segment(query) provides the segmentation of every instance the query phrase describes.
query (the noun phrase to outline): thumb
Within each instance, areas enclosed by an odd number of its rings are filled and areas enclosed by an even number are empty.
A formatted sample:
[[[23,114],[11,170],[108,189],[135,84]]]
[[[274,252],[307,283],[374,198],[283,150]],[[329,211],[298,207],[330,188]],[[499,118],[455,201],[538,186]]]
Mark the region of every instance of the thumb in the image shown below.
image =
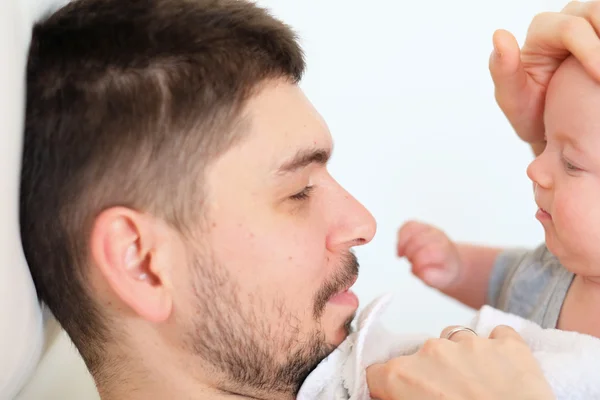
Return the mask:
[[[512,34],[504,30],[497,30],[493,36],[494,50],[490,57],[489,68],[495,88],[495,95],[496,101],[518,135],[527,142],[534,142],[541,141],[544,136],[544,128],[541,113],[544,107],[540,103],[543,99],[542,92],[534,90],[533,85],[521,62],[521,53],[517,42]]]
[[[497,30],[493,36],[493,43],[494,49],[490,57],[489,69],[493,80],[497,90],[505,91],[513,89],[522,90],[527,86],[527,75],[520,61],[520,50],[517,42],[515,38],[510,32],[503,30]]]

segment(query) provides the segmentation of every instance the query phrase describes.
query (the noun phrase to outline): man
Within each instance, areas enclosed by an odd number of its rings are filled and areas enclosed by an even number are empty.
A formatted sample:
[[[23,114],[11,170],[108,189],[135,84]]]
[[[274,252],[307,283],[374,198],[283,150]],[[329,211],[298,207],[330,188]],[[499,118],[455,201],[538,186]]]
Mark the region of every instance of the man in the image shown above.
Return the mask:
[[[47,304],[80,351],[104,399],[184,399],[196,394],[215,399],[227,393],[256,398],[291,399],[308,373],[345,338],[359,301],[348,290],[357,278],[358,264],[351,247],[368,243],[376,232],[374,218],[329,175],[326,166],[333,147],[328,127],[297,86],[304,70],[303,56],[292,30],[255,5],[235,0],[157,1],[86,0],[73,3],[34,27],[27,74],[27,115],[22,188],[21,226],[25,252],[41,300]]]
[[[35,26],[27,71],[27,111],[21,192],[21,224],[24,249],[39,294],[71,337],[91,371],[103,399],[142,399],[231,398],[292,399],[309,371],[346,337],[358,300],[349,290],[356,278],[359,266],[350,248],[370,242],[376,229],[372,216],[331,178],[325,167],[333,146],[326,125],[296,85],[304,69],[303,55],[291,30],[255,5],[237,0],[150,0],[144,1],[78,0]]]

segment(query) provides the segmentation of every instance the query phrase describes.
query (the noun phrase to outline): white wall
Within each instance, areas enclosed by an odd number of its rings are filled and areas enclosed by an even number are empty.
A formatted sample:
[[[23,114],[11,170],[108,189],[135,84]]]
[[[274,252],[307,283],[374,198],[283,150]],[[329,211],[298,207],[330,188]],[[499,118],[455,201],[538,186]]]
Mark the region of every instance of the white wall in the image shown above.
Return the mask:
[[[436,335],[445,325],[465,322],[472,315],[470,311],[428,289],[411,276],[406,262],[395,257],[396,229],[407,219],[417,218],[438,224],[456,239],[501,245],[535,246],[543,239],[543,232],[533,217],[535,209],[525,169],[531,158],[530,150],[518,140],[494,102],[492,84],[487,67],[493,30],[503,28],[513,31],[521,43],[533,15],[543,10],[559,10],[567,1],[552,0],[483,2],[479,0],[405,2],[382,0],[360,1],[338,0],[260,0],[259,4],[265,5],[295,28],[301,36],[309,67],[302,86],[329,123],[336,145],[331,170],[336,178],[372,211],[380,225],[373,243],[357,251],[363,269],[356,288],[363,305],[380,293],[398,290],[401,299],[388,314],[388,324],[400,331],[424,331]],[[82,368],[78,362],[65,366],[65,349],[55,351],[38,374],[43,377],[50,373],[61,375],[72,381],[73,373],[67,368]],[[57,397],[66,400],[82,397],[65,393]]]

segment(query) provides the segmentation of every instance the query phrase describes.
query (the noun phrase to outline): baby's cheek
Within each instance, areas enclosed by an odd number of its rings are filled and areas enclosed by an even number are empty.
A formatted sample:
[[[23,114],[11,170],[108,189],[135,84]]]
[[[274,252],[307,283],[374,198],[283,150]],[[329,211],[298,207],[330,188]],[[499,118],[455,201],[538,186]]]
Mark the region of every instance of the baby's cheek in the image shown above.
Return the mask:
[[[585,204],[585,199],[570,196],[556,199],[556,216],[553,215],[554,224],[564,250],[570,257],[578,262],[585,262],[591,258],[595,258],[600,257],[600,221],[600,210],[596,211],[599,207],[591,207]]]
[[[554,200],[553,219],[555,224],[559,224],[561,229],[570,231],[571,232],[581,223],[581,219],[584,215],[581,209],[582,204],[578,204],[577,199],[574,199],[572,195],[568,196],[563,193],[556,195]]]

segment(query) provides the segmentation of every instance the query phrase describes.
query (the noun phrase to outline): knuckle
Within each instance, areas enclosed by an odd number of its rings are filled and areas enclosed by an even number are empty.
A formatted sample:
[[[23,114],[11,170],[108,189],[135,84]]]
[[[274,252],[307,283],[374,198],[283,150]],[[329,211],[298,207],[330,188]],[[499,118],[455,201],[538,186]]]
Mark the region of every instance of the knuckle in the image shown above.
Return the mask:
[[[403,224],[398,231],[398,236],[401,237],[407,236],[414,230],[418,223],[415,221],[408,221]]]
[[[406,374],[405,371],[405,365],[401,358],[396,358],[389,361],[385,364],[384,373],[384,379],[387,384],[392,385],[399,380],[403,380]]]
[[[514,339],[515,332],[514,329],[508,326],[504,325],[498,325],[492,330],[491,335],[498,338],[502,338],[506,339],[510,338]]]
[[[529,347],[527,344],[521,337],[513,328],[506,326],[499,326],[494,329],[492,333],[495,338],[495,342],[499,343],[504,351],[513,351],[520,352]]]
[[[466,339],[462,341],[469,351],[475,354],[477,354],[481,353],[485,351],[485,341],[480,338],[470,335],[469,336],[464,338]]]
[[[578,1],[569,1],[564,7],[561,12],[564,13],[571,13],[580,8],[580,2]]]
[[[440,230],[438,228],[433,225],[426,224],[424,227],[426,228],[426,232],[430,234],[436,233]]]
[[[584,27],[587,22],[584,18],[572,16],[574,17],[566,18],[559,23],[558,30],[560,34],[564,37],[573,37],[577,35],[577,33],[581,31],[582,27]]]
[[[419,222],[414,220],[409,220],[411,221],[406,222],[404,226],[407,229],[411,229],[416,227],[419,226],[420,223]]]
[[[427,225],[428,231],[431,233],[439,234],[443,234],[443,231],[439,228],[434,225]]]
[[[438,244],[442,245],[446,245],[449,241],[449,239],[447,235],[442,231],[438,229],[437,229],[433,232],[432,237],[432,241],[436,242]]]
[[[451,331],[459,327],[458,325],[451,325],[446,327],[442,330],[442,331],[440,335],[441,338],[446,338]]]
[[[600,18],[600,1],[594,1],[587,3],[588,11],[588,12],[592,18]]]
[[[443,339],[438,339],[432,338],[425,341],[422,346],[420,350],[422,354],[435,357],[440,355],[443,351],[444,345],[445,344]]]
[[[441,249],[446,252],[453,250],[453,249],[455,246],[451,239],[444,235],[443,239],[441,243]]]
[[[453,243],[450,237],[445,231],[438,229],[436,233],[437,239],[441,241],[444,245],[450,245]]]
[[[549,19],[553,18],[553,13],[549,12],[540,12],[534,16],[532,21],[531,26],[538,26],[539,24],[543,24]]]

